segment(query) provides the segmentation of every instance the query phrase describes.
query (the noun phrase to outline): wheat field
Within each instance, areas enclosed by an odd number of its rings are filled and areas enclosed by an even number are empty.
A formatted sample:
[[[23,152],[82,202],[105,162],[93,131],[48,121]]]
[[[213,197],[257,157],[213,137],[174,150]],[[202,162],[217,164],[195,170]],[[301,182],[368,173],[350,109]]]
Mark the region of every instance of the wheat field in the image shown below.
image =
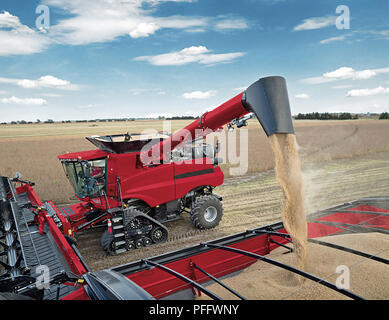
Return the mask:
[[[35,182],[38,195],[43,199],[49,199],[59,204],[68,203],[74,194],[65,176],[57,155],[65,153],[95,149],[84,137],[91,135],[103,135],[130,132],[140,132],[146,129],[166,130],[170,128],[173,132],[192,122],[187,120],[173,120],[168,125],[159,120],[138,120],[140,121],[88,123],[65,123],[18,125],[0,125],[0,175],[12,176],[17,172],[21,172],[24,178]],[[294,122],[300,157],[303,163],[318,162],[326,162],[336,159],[350,158],[360,155],[389,151],[389,121],[380,120],[318,121],[301,120]],[[247,130],[248,140],[248,147],[246,152],[248,156],[248,167],[244,173],[248,175],[269,170],[274,167],[273,155],[266,135],[256,120],[250,120],[249,125],[242,130]],[[221,166],[226,177],[231,177],[231,168],[236,167],[225,160]],[[240,133],[238,128],[237,133],[237,155],[242,154],[239,143]]]

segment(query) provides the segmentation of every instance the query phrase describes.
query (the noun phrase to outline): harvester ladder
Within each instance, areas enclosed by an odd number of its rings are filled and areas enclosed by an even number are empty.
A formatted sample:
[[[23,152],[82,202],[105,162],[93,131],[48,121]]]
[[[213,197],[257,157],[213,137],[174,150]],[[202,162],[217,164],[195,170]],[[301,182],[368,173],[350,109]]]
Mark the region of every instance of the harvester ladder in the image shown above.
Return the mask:
[[[119,254],[127,251],[126,246],[126,240],[124,231],[123,218],[123,217],[118,215],[111,218],[112,226],[112,234],[114,238],[113,243],[115,254]]]

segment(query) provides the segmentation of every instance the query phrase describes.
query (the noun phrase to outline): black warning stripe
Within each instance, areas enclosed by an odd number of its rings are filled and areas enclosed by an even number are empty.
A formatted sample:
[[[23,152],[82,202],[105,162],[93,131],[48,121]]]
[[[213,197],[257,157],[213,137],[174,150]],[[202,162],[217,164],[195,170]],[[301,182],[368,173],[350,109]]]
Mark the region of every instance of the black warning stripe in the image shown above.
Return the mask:
[[[176,175],[174,177],[175,179],[179,179],[191,177],[201,175],[212,173],[214,172],[214,169],[212,168],[208,169],[206,169],[195,171],[190,172]]]

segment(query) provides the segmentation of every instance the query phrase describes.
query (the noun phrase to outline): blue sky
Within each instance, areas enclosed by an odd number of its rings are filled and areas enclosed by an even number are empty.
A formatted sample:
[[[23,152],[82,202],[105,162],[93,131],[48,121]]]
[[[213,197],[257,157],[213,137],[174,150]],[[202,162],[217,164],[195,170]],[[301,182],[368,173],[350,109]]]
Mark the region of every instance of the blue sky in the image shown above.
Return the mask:
[[[48,119],[63,120],[170,115],[197,115],[230,99],[259,78],[271,75],[283,75],[287,80],[293,115],[302,112],[378,112],[389,111],[389,18],[389,2],[382,0],[363,1],[295,0],[93,0],[2,0],[0,4],[0,121]],[[44,4],[49,10],[49,28],[38,29],[36,7]],[[348,8],[350,20],[349,29],[346,22],[344,6]],[[337,13],[338,6],[344,9]]]

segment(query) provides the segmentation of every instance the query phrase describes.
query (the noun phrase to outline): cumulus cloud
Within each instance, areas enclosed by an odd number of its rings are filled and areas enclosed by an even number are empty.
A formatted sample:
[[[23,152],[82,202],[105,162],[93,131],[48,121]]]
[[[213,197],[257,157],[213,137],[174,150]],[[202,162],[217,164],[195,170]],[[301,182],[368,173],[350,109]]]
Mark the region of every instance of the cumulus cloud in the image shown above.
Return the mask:
[[[46,105],[47,103],[48,102],[44,99],[40,98],[20,98],[13,96],[9,98],[2,98],[1,101],[4,104],[13,104],[32,105]]]
[[[368,79],[377,75],[376,71],[371,70],[367,70],[357,71],[352,68],[348,67],[342,67],[334,71],[325,73],[323,75],[324,78],[335,79],[352,79],[356,80],[361,79]]]
[[[295,26],[293,30],[295,31],[312,30],[324,28],[330,26],[335,25],[335,24],[337,17],[335,16],[327,16],[325,17],[316,17],[308,18],[302,21],[299,25]]]
[[[304,93],[300,94],[298,94],[294,96],[298,99],[309,99],[310,97],[308,94]]]
[[[336,70],[324,73],[322,76],[318,77],[307,78],[302,80],[304,83],[313,84],[319,84],[331,82],[341,80],[366,80],[374,77],[379,74],[389,73],[389,68],[368,69],[359,71],[354,69],[350,67],[341,67]]]
[[[382,94],[389,94],[389,88],[385,88],[381,86],[379,86],[379,87],[371,89],[356,89],[348,91],[347,96],[348,97],[359,97],[372,96]]]
[[[155,10],[159,4],[167,2],[185,2],[190,3],[195,1],[187,0],[111,0],[110,1],[102,0],[87,1],[82,0],[43,0],[43,3],[52,7],[58,7],[71,15],[61,20],[55,25],[51,26],[50,33],[58,42],[73,45],[79,45],[111,41],[123,36],[128,36],[132,38],[137,38],[148,37],[154,34],[159,30],[164,29],[179,29],[192,32],[200,32],[206,29],[222,30],[227,29],[241,29],[247,27],[244,18],[236,18],[230,23],[226,21],[225,17],[216,18],[212,17],[195,17],[175,15],[164,17],[160,17],[154,16]]]
[[[246,53],[240,52],[229,53],[219,54],[214,54],[208,49],[204,46],[190,46],[192,47],[185,48],[180,51],[178,51],[162,54],[151,56],[142,56],[134,58],[135,61],[146,61],[153,65],[158,66],[178,66],[193,63],[205,64],[206,65],[229,62],[235,59],[244,55]]]
[[[0,13],[0,56],[20,54],[30,54],[42,52],[52,44],[81,45],[114,41],[121,37],[129,37],[134,39],[152,36],[161,29],[176,29],[188,32],[203,32],[207,30],[219,31],[248,29],[248,24],[244,18],[228,15],[213,17],[175,15],[162,17],[155,16],[156,7],[162,3],[171,2],[183,2],[190,3],[196,1],[188,0],[98,0],[91,1],[79,0],[42,0],[41,3],[52,8],[58,8],[66,13],[66,17],[59,19],[57,23],[51,25],[49,31],[41,32],[30,28],[20,22],[19,18],[6,11]]]
[[[0,12],[0,56],[17,55],[23,55],[41,52],[47,48],[51,41],[48,37],[39,32],[37,32],[20,22],[19,18],[6,11]]]
[[[78,85],[72,84],[69,81],[61,79],[51,75],[46,75],[37,79],[31,80],[33,79],[24,79],[4,78],[0,77],[0,83],[5,83],[14,84],[19,86],[23,88],[31,89],[44,88],[54,88],[68,90],[76,90],[79,88]]]
[[[186,99],[205,99],[209,98],[213,96],[218,92],[214,90],[210,90],[208,91],[195,91],[187,93],[184,93],[183,96]]]

